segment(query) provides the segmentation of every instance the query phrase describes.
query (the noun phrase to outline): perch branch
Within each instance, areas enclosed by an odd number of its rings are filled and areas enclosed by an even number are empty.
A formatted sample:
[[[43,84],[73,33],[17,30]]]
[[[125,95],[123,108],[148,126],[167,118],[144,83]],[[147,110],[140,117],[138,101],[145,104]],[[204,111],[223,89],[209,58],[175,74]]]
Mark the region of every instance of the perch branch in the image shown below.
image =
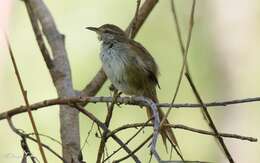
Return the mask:
[[[45,107],[56,105],[68,105],[72,103],[83,103],[87,102],[96,103],[103,103],[112,102],[112,97],[77,97],[74,96],[70,97],[58,98],[46,100],[39,102],[30,105],[31,110],[34,111],[40,109],[48,109]],[[231,100],[225,101],[213,102],[205,103],[206,108],[207,107],[216,107],[241,104],[256,102],[260,102],[260,97],[254,97],[252,98],[248,98]],[[117,98],[117,103],[122,104],[129,105],[144,106],[146,105],[144,101],[140,101],[140,99],[137,99],[133,97],[121,97]],[[199,108],[203,105],[199,104],[184,103],[182,104],[174,104],[172,105],[168,103],[161,103],[156,105],[158,106],[156,107],[164,108],[168,109],[171,105],[173,109],[174,108],[191,108],[189,109],[195,108]],[[26,106],[19,106],[8,111],[0,113],[0,120],[3,120],[7,118],[7,115],[12,116],[23,113],[27,111]],[[224,109],[228,109],[226,108],[221,108]]]

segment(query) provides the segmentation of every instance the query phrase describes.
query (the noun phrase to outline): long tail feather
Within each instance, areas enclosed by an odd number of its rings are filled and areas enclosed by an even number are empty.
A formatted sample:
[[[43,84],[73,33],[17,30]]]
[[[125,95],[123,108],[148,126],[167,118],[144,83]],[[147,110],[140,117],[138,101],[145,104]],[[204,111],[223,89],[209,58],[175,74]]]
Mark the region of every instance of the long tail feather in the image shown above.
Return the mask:
[[[177,140],[171,128],[172,127],[166,126],[171,123],[169,123],[168,119],[166,119],[163,124],[163,127],[161,127],[160,132],[160,133],[162,137],[163,142],[167,152],[168,152],[167,144],[167,140],[168,140],[175,150],[182,160],[184,160],[183,159],[180,148],[178,144]],[[157,100],[156,92],[150,91],[152,92],[146,93],[146,97],[147,97],[151,98],[154,102],[158,103],[158,98]],[[158,108],[158,110],[160,121],[163,119],[164,119],[165,115],[161,108]],[[148,107],[146,108],[148,117],[150,120],[153,116],[152,110]]]

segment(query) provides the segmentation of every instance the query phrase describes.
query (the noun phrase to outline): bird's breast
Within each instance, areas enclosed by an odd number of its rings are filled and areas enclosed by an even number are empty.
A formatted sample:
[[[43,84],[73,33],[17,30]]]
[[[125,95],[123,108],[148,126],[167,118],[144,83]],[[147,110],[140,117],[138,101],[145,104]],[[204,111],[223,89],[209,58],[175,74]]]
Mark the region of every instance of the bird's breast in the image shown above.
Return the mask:
[[[128,87],[127,83],[126,70],[126,64],[128,64],[127,59],[127,53],[120,49],[114,48],[103,48],[101,49],[100,58],[102,62],[102,66],[105,73],[115,87],[120,90],[123,91]]]

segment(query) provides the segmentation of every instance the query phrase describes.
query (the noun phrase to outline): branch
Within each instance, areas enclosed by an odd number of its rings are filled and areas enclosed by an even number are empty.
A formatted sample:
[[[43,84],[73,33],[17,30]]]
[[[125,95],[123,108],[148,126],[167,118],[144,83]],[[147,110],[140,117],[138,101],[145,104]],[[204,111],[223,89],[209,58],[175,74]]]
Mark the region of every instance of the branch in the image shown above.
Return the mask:
[[[144,147],[144,145],[154,136],[152,135],[151,135],[145,139],[136,149],[131,152],[133,153],[128,154],[128,155],[120,159],[113,161],[115,163],[119,163],[130,157],[130,156],[134,154],[143,147]]]
[[[71,102],[71,106],[73,104],[74,107],[75,108],[83,114],[85,115],[93,121],[100,127],[101,127],[103,131],[108,133],[108,135],[111,131],[107,128],[105,124],[103,123],[98,119],[91,113],[89,112],[80,105],[76,103],[72,103]],[[126,146],[125,145],[122,141],[120,141],[122,140],[115,135],[110,136],[121,146],[122,146],[124,150],[128,153],[129,153],[133,152]],[[138,156],[132,155],[133,160],[138,163],[140,163],[140,160],[136,157]]]
[[[39,137],[37,128],[32,114],[29,102],[27,95],[27,91],[24,88],[19,72],[18,67],[17,67],[13,52],[12,51],[10,44],[7,38],[6,39],[8,46],[9,53],[11,58],[12,62],[15,72],[20,88],[22,94],[24,99],[24,101],[26,105],[26,109],[28,113],[31,124],[32,124],[33,130],[36,136],[37,142],[40,152],[41,155],[44,162],[45,163],[47,163],[47,160],[43,149],[41,143],[40,137]]]
[[[9,125],[12,130],[13,131],[23,139],[21,140],[25,140],[25,142],[27,138],[28,139],[36,143],[38,143],[37,139],[35,139],[29,135],[31,135],[32,134],[27,134],[25,133],[21,130],[16,128],[13,123],[11,117],[9,117],[7,118],[8,122]],[[41,142],[42,147],[43,147],[52,153],[62,161],[65,163],[67,163],[61,156],[47,145],[42,143]],[[33,159],[31,160],[35,163]]]
[[[200,129],[198,129],[187,126],[180,124],[167,124],[162,126],[168,126],[172,128],[181,129],[197,133],[201,134],[215,136],[216,138],[216,134],[213,132],[208,131]],[[108,135],[106,136],[110,137],[113,134],[115,134],[121,131],[131,128],[144,127],[142,126],[151,127],[154,125],[151,123],[148,124],[144,123],[134,123],[132,124],[127,124],[119,127],[115,129]],[[252,142],[256,142],[258,141],[257,138],[245,136],[240,135],[236,134],[223,133],[219,133],[221,137],[233,138],[235,139],[246,140]]]
[[[234,163],[234,161],[224,142],[224,141],[221,136],[220,136],[218,131],[209,113],[207,108],[203,102],[201,97],[198,92],[191,78],[188,73],[185,73],[186,77],[187,78],[192,89],[195,95],[197,100],[199,101],[202,106],[201,108],[202,108],[209,123],[209,125],[214,132],[215,132],[216,136],[216,137],[221,145],[224,151],[224,152],[230,163]]]
[[[72,96],[74,97],[69,97],[50,99],[35,103],[31,105],[30,106],[31,110],[34,111],[40,109],[48,109],[45,107],[56,105],[68,105],[72,103],[79,103],[79,104],[88,102],[93,103],[105,103],[112,102],[112,97],[78,97]],[[225,101],[215,102],[205,103],[206,108],[207,107],[215,107],[232,105],[249,103],[256,102],[260,102],[260,97],[253,97],[255,98],[250,98],[240,99]],[[136,97],[118,97],[116,102],[120,104],[131,105],[142,106],[146,106],[145,102],[135,98]],[[191,109],[195,108],[199,108],[203,105],[199,104],[184,103],[182,104],[176,104],[170,105],[172,104],[166,103],[157,104],[157,107],[164,108],[168,108],[172,106],[172,108],[179,108],[177,109],[183,108],[187,108]],[[12,116],[23,113],[27,111],[25,106],[21,106],[12,109],[8,111],[1,113],[0,114],[0,120],[3,120],[7,118],[7,115]]]
[[[53,67],[53,63],[50,55],[48,50],[46,46],[43,38],[42,33],[39,26],[37,17],[35,15],[33,12],[32,8],[30,4],[29,2],[28,4],[28,0],[25,0],[25,3],[28,15],[30,19],[32,26],[33,30],[35,34],[36,39],[41,52],[44,60],[49,70],[51,70]]]
[[[105,124],[107,128],[109,127],[113,112],[114,106],[116,102],[116,98],[119,97],[118,91],[116,89],[114,92],[113,99],[112,103],[108,106],[106,119],[105,120]],[[101,137],[101,139],[98,151],[97,160],[96,162],[99,163],[101,162],[101,159],[104,152],[105,144],[107,140],[107,133],[108,132],[104,131]]]
[[[209,125],[216,134],[218,136],[216,137],[224,150],[225,154],[228,159],[230,163],[233,163],[234,161],[223,140],[222,137],[220,137],[217,129],[208,111],[206,106],[205,106],[199,93],[192,79],[189,71],[187,61],[186,63],[187,55],[187,50],[189,46],[191,38],[191,35],[194,23],[194,13],[196,2],[196,0],[193,0],[192,10],[190,18],[189,27],[189,33],[186,48],[184,52],[184,45],[181,36],[180,29],[177,17],[175,10],[174,4],[174,0],[171,0],[172,11],[175,19],[174,18],[175,22],[179,41],[183,57],[183,63],[182,72],[184,68],[184,62],[186,66],[186,70],[185,75],[188,80],[188,81],[197,100],[202,106],[202,112],[204,116],[207,120],[209,124]]]
[[[57,92],[59,97],[75,96],[76,94],[73,88],[72,83],[70,66],[65,47],[65,39],[64,35],[59,32],[57,28],[54,20],[50,12],[47,7],[42,0],[25,0],[25,2],[31,22],[40,50],[48,68]],[[60,129],[62,144],[62,150],[64,158],[68,163],[72,161],[77,163],[79,162],[78,157],[80,153],[80,144],[79,125],[79,121],[78,114],[77,110],[72,109],[68,106],[60,106]],[[51,50],[53,59],[51,61],[50,55],[42,38],[42,33],[45,35]],[[38,21],[41,26],[42,32],[39,27]]]
[[[146,127],[145,125],[149,123],[152,119],[147,120],[144,124],[143,122],[143,126],[139,126],[142,127],[131,137],[126,141],[125,145],[129,144],[131,140],[132,140]],[[104,163],[106,161],[118,152],[120,151],[121,148],[122,150],[122,146],[120,147],[116,150],[103,161],[101,162]],[[107,138],[110,137],[110,136],[116,134],[112,132],[114,131],[111,131],[111,134],[110,132],[107,136],[106,134]],[[151,139],[152,137],[152,133],[150,137]],[[153,126],[152,124],[151,126]],[[130,157],[130,154],[129,155]]]

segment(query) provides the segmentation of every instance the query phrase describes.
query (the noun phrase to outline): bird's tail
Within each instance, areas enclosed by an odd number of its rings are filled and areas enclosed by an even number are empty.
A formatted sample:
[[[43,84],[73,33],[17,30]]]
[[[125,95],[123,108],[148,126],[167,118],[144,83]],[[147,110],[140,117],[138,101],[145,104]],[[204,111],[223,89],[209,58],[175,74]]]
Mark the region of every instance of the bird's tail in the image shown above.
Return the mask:
[[[171,144],[172,146],[180,157],[183,159],[178,143],[176,138],[171,128],[172,127],[166,126],[171,123],[169,123],[168,119],[165,119],[161,128],[160,129],[160,133],[162,137],[163,142],[167,152],[168,152],[167,143],[167,139]],[[158,108],[159,118],[160,118],[160,122],[164,119],[165,115],[161,108]],[[147,111],[148,119],[151,119],[153,116],[152,110],[148,107],[146,109]],[[156,96],[154,97],[149,97],[156,103],[158,103],[158,100]]]
[[[162,127],[161,126],[160,133],[162,137],[163,142],[167,151],[168,151],[167,144],[167,138],[173,146],[177,146],[177,148],[179,148],[178,145],[176,138],[171,128],[172,127],[167,127],[167,124],[170,124],[168,120],[166,118],[165,120]],[[159,108],[158,107],[159,119],[160,117],[160,122],[162,121],[165,115],[163,111]],[[152,110],[150,108],[146,108],[148,117],[148,119],[151,119],[153,116]]]

